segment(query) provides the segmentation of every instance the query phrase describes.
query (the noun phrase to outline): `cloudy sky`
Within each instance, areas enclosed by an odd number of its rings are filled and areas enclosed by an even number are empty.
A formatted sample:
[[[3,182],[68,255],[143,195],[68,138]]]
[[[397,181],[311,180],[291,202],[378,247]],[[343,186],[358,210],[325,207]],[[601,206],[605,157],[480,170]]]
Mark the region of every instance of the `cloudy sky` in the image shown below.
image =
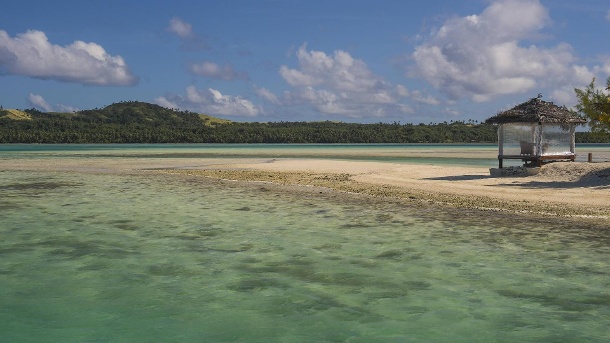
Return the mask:
[[[133,100],[156,103],[166,107],[198,112],[238,121],[316,121],[429,123],[456,120],[481,120],[542,93],[544,99],[568,106],[575,105],[573,87],[584,87],[596,76],[600,88],[610,74],[610,3],[606,0],[437,0],[423,1],[389,0],[249,0],[100,1],[35,0],[10,3],[0,11],[0,104],[5,108],[37,108],[44,111],[70,111],[103,107],[115,102]]]

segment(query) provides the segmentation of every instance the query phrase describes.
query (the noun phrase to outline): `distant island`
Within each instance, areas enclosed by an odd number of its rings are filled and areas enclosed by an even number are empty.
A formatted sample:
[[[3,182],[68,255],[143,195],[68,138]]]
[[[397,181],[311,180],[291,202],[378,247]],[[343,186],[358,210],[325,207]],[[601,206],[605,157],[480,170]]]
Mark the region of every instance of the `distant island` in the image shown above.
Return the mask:
[[[64,113],[58,112],[42,112],[33,108],[24,110],[8,109],[0,109],[0,143],[492,143],[497,142],[496,128],[491,125],[472,121],[466,122],[461,121],[424,124],[379,123],[369,124],[348,123],[328,121],[316,122],[235,122],[193,112],[170,109],[154,104],[136,101],[126,101],[112,104],[103,108]],[[596,135],[586,132],[578,132],[576,137],[577,143],[610,143],[609,137]]]

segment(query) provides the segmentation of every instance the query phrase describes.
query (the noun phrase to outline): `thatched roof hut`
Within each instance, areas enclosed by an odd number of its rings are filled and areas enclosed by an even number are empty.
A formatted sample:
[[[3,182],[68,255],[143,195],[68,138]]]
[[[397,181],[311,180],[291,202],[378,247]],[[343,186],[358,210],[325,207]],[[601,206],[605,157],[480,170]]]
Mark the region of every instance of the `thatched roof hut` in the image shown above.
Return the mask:
[[[540,93],[537,97],[529,100],[512,108],[487,119],[486,123],[496,124],[511,123],[553,123],[576,124],[583,124],[587,121],[575,113],[569,110],[564,106],[558,106],[551,102],[543,101]]]
[[[541,165],[543,161],[562,160],[575,160],[575,126],[586,123],[582,117],[562,106],[557,106],[551,102],[543,101],[540,93],[538,96],[487,119],[486,123],[499,124],[498,130],[499,152],[498,156],[500,169],[503,165],[502,161],[506,159],[519,160],[529,164]]]

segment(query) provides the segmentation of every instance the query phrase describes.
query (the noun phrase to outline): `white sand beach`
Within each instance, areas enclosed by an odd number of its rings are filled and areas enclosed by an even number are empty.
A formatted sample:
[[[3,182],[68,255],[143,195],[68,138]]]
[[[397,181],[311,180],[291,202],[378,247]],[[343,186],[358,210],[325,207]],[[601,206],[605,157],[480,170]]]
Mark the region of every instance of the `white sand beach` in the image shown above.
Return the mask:
[[[305,159],[279,159],[266,161],[217,165],[207,168],[195,168],[176,172],[232,180],[267,182],[285,185],[305,185],[329,188],[337,191],[357,193],[373,196],[395,198],[451,206],[523,213],[538,213],[557,216],[610,218],[610,163],[586,163],[578,162],[552,163],[544,166],[537,176],[492,178],[487,168],[444,166],[417,164],[403,164]]]
[[[488,168],[463,166],[444,166],[425,164],[413,164],[298,158],[125,158],[118,159],[110,158],[81,159],[64,158],[60,159],[14,159],[1,164],[0,170],[52,170],[73,172],[132,173],[162,173],[172,175],[252,182],[262,182],[275,185],[313,188],[341,193],[352,193],[418,203],[463,208],[531,214],[542,214],[557,217],[576,217],[610,221],[610,163],[562,162],[545,164],[538,175],[526,177],[491,177]]]

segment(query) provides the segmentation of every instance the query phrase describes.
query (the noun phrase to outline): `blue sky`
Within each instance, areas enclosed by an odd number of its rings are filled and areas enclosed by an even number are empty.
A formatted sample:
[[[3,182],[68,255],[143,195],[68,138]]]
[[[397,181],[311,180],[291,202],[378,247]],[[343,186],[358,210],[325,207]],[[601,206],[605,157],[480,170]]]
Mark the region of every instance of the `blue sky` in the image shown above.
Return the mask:
[[[427,123],[457,120],[482,120],[542,93],[545,100],[570,107],[575,104],[574,87],[584,87],[596,76],[600,89],[610,74],[610,4],[605,0],[441,0],[419,1],[312,0],[102,1],[35,1],[11,2],[0,11],[0,105],[6,108],[37,108],[44,111],[70,111],[103,107],[115,102],[133,100],[155,103],[167,107],[193,111],[238,121],[318,121]]]

